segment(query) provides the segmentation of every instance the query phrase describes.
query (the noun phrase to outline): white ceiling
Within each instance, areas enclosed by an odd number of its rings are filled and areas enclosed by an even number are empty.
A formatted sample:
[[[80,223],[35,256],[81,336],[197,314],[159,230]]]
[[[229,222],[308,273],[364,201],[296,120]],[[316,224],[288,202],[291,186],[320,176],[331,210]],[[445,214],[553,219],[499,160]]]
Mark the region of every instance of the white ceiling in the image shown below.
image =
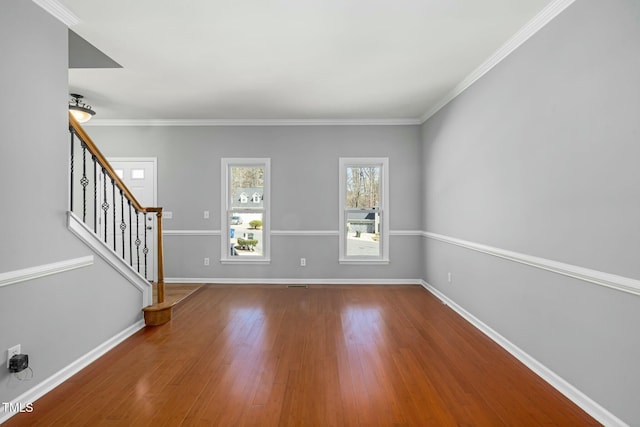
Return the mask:
[[[97,112],[94,120],[220,120],[421,121],[528,23],[548,11],[557,0],[288,0],[181,0],[57,0],[81,21],[70,28],[124,67],[119,69],[69,69],[70,92],[81,93]]]

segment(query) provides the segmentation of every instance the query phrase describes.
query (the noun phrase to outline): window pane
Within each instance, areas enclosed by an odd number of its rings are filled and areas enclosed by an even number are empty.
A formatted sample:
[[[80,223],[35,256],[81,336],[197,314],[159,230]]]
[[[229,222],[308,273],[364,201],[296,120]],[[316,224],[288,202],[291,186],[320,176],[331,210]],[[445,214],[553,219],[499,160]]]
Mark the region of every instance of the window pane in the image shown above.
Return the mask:
[[[232,166],[230,169],[230,179],[231,183],[230,194],[231,199],[230,204],[232,209],[238,207],[263,208],[264,190],[264,167],[250,167]]]
[[[380,166],[347,166],[346,171],[347,176],[346,183],[346,208],[364,208],[379,207],[380,203]]]
[[[263,233],[262,229],[263,213],[252,213],[232,211],[230,221],[230,230],[229,239],[230,256],[263,256]]]
[[[380,216],[379,212],[358,211],[360,212],[346,211],[346,256],[380,256]]]
[[[144,179],[145,175],[144,174],[145,170],[143,169],[132,169],[131,172],[131,179]]]
[[[123,169],[114,169],[114,171],[116,174],[120,179],[124,179],[124,173]]]

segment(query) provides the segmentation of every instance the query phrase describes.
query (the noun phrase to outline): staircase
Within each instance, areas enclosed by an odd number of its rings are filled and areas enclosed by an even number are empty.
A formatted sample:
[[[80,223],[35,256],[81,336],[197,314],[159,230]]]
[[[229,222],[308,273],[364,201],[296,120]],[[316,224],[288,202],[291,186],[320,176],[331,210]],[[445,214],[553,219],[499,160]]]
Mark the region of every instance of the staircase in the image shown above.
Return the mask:
[[[165,302],[165,290],[163,264],[162,207],[142,207],[82,127],[70,113],[69,118],[70,146],[70,191],[69,228],[91,246],[116,269],[148,295],[147,305],[142,307],[146,326],[160,325],[170,321],[173,303]],[[149,271],[149,255],[155,253],[157,271]],[[157,302],[152,299],[151,286],[152,282],[157,287]],[[155,235],[151,235],[154,228],[147,223],[155,223]],[[155,251],[150,248],[155,238]]]

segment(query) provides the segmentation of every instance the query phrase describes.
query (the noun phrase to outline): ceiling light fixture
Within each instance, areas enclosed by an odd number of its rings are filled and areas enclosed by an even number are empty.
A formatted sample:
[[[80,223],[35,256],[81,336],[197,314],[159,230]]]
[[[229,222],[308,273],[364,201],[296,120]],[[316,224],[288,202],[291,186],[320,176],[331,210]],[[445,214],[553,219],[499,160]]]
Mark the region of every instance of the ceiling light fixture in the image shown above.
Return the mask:
[[[69,109],[74,118],[80,123],[84,123],[91,119],[92,116],[96,114],[92,109],[90,105],[84,103],[82,100],[85,96],[78,94],[69,94],[72,98],[69,103]]]

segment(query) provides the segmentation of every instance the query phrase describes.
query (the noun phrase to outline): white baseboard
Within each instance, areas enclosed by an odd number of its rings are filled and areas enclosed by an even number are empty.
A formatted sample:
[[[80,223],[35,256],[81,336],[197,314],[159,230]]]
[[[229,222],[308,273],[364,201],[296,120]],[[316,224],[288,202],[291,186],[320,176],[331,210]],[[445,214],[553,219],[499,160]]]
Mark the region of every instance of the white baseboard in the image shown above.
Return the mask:
[[[290,284],[301,284],[322,285],[326,284],[333,285],[422,285],[421,279],[329,279],[307,278],[291,278],[269,279],[243,278],[165,278],[165,283],[193,283],[216,284],[271,284],[275,285]]]
[[[424,281],[421,281],[422,286],[455,311],[474,326],[499,345],[548,383],[598,421],[606,426],[617,427],[627,427],[629,426],[561,377],[511,342],[460,306],[433,286]]]
[[[80,371],[115,347],[123,341],[141,329],[145,327],[144,320],[140,320],[95,348],[64,368],[43,381],[34,387],[17,397],[10,402],[10,406],[24,405],[28,403],[32,403]],[[5,412],[4,405],[0,409],[0,425],[11,417],[16,413]]]
[[[200,283],[223,284],[298,284],[375,285],[421,285],[495,342],[515,357],[535,373],[597,420],[607,426],[628,427],[625,423],[554,372],[474,316],[437,289],[426,282],[418,279],[377,279],[373,280],[353,279],[243,279],[213,278],[167,278],[165,283]],[[144,327],[144,321],[141,320],[113,337],[36,386],[9,402],[12,405],[32,403],[93,362],[133,334]],[[16,413],[5,413],[4,408],[0,408],[0,424],[12,417]]]

